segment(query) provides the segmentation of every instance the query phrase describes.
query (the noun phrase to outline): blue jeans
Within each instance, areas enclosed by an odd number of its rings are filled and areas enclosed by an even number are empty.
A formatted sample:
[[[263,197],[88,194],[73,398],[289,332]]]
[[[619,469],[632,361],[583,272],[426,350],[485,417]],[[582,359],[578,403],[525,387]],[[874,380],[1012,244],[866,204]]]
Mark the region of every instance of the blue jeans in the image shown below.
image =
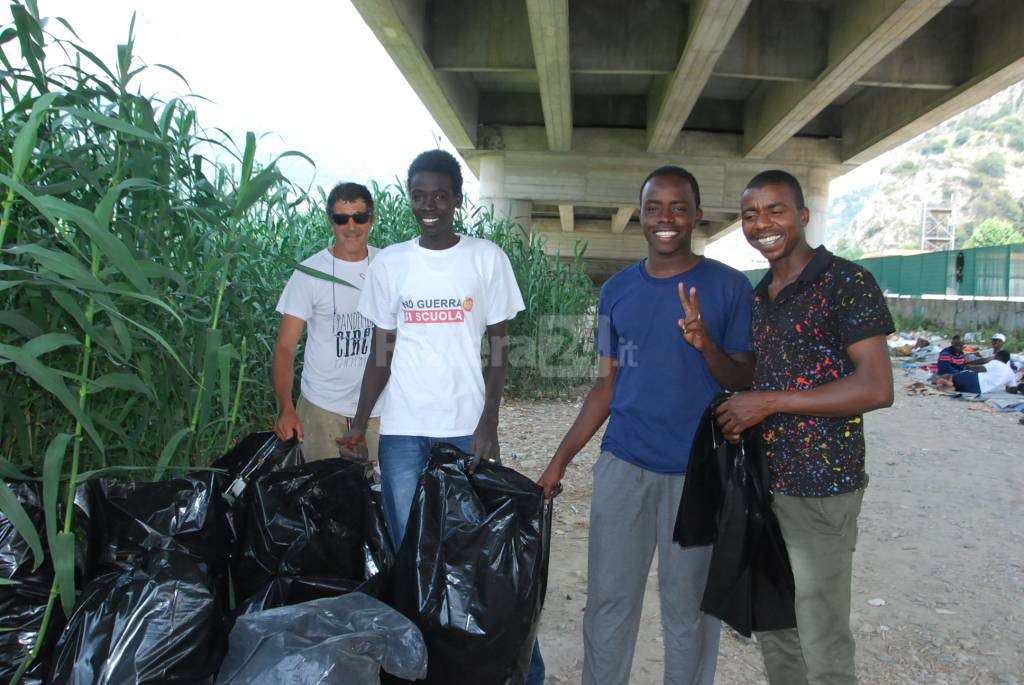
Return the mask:
[[[400,548],[405,532],[419,478],[426,466],[430,451],[436,444],[449,443],[468,453],[472,436],[442,438],[396,435],[381,435],[379,443],[379,465],[381,473],[381,490],[385,520],[396,551]]]
[[[431,449],[439,443],[449,443],[468,453],[473,436],[463,436],[444,438],[396,435],[381,435],[379,445],[379,465],[381,473],[381,489],[385,520],[396,550],[401,546],[419,478],[426,465]],[[545,678],[545,668],[539,647],[539,641],[535,641],[525,685],[543,685]]]

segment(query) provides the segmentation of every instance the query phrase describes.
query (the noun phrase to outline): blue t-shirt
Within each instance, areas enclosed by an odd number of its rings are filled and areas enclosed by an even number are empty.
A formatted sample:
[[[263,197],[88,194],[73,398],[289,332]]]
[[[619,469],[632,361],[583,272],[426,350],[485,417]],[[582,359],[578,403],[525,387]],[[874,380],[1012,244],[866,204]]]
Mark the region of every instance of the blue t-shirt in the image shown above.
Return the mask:
[[[710,372],[701,354],[684,340],[677,323],[684,315],[676,284],[683,282],[688,290],[695,286],[707,332],[727,355],[750,351],[752,288],[745,275],[717,261],[705,258],[687,272],[668,278],[654,278],[646,272],[645,259],[619,272],[605,283],[600,293],[597,344],[599,354],[616,359],[618,364],[610,410],[610,418],[601,448],[641,468],[665,474],[685,474],[696,428],[711,400],[722,390]]]

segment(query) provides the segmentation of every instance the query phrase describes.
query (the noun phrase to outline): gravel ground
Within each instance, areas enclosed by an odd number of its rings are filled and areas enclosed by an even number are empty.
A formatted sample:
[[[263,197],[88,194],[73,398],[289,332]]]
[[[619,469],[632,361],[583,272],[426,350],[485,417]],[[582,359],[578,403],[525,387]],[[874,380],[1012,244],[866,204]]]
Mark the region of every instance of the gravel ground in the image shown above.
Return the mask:
[[[863,684],[1024,684],[1024,543],[1022,508],[1024,501],[1024,427],[1018,423],[1019,414],[990,412],[981,404],[953,400],[943,395],[911,393],[901,369],[895,369],[896,399],[893,407],[870,414],[866,420],[870,485],[864,500],[854,572],[852,625],[858,640],[858,668]],[[600,433],[574,460],[564,480],[564,493],[556,499],[548,592],[540,634],[550,684],[579,683],[582,661],[581,614],[586,601],[586,555],[592,466],[599,454]],[[501,410],[502,461],[531,477],[538,477],[580,407],[580,399],[558,401],[508,401]],[[652,566],[631,680],[636,685],[662,683],[662,648],[655,570]],[[730,684],[765,683],[759,648],[723,626],[716,682]]]

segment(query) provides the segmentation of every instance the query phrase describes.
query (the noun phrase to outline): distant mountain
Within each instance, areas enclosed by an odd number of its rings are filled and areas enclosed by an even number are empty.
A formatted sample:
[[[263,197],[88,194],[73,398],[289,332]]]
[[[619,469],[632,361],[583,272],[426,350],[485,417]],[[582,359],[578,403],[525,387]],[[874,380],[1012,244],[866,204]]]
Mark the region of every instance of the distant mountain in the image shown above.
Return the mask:
[[[880,172],[871,175],[870,182],[831,199],[825,243],[844,256],[856,258],[862,253],[888,248],[916,248],[920,246],[923,203],[937,204],[947,201],[952,205],[957,245],[963,245],[979,223],[993,217],[1009,220],[1018,231],[1024,233],[1024,85],[1023,81],[885,155]]]

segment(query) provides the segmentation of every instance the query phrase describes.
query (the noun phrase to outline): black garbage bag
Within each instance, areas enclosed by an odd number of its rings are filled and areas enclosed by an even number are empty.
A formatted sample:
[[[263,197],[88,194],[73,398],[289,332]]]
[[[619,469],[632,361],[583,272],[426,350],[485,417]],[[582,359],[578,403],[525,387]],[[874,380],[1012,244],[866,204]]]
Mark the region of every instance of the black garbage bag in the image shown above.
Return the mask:
[[[439,684],[470,683],[485,685],[511,685],[525,682],[546,590],[552,507],[545,505],[542,488],[524,476],[505,466],[482,462],[472,476],[467,470],[473,458],[450,444],[435,446],[418,484],[409,521],[393,575],[393,606],[419,626],[427,645],[429,656],[427,682]]]
[[[48,552],[42,564],[33,571],[35,558],[28,544],[4,514],[0,512],[0,577],[18,584],[0,584],[0,677],[0,681],[7,683],[32,649],[38,636],[54,575],[54,570]],[[42,486],[37,481],[5,481],[25,510],[46,546],[44,515],[42,505]],[[40,683],[45,672],[48,649],[44,649],[22,679],[23,684]],[[58,634],[64,617],[57,604],[48,632],[49,636]],[[52,641],[45,647],[52,647]]]
[[[420,632],[411,621],[383,603],[362,593],[357,592],[269,610],[239,617],[231,633],[229,650],[216,681],[217,685],[239,685],[271,683],[316,683],[320,685],[378,685],[381,668],[398,677],[410,680],[425,677],[427,665],[427,652]]]
[[[351,591],[359,587],[375,595],[383,583],[363,584],[388,571],[394,565],[394,553],[385,528],[377,494],[372,491],[363,466],[340,458],[317,461],[268,473],[248,486],[243,531],[233,572],[237,597],[244,600],[244,611],[259,610]]]
[[[214,462],[211,467],[227,471],[230,481],[227,491],[233,499],[241,497],[250,483],[271,472],[301,465],[305,463],[298,440],[280,440],[273,431],[264,431],[250,434],[237,443],[232,449]]]
[[[746,431],[736,446],[725,440],[715,419],[715,409],[723,398],[718,398],[709,408],[702,420],[693,444],[673,538],[684,547],[714,544],[708,578],[701,604],[702,611],[721,619],[741,634],[749,637],[752,631],[767,631],[795,627],[794,582],[787,552],[778,522],[772,510],[766,465],[761,453],[759,439],[754,431]]]
[[[107,567],[127,568],[140,564],[150,551],[176,549],[190,554],[207,564],[213,573],[225,577],[230,553],[230,532],[227,516],[228,505],[221,495],[225,482],[224,476],[208,471],[157,482],[122,481],[110,479],[99,479],[88,482],[92,497],[92,527],[97,530],[100,543],[99,563]]]
[[[51,683],[82,685],[161,683],[211,684],[226,650],[227,625],[224,620],[226,608],[215,588],[215,580],[206,563],[179,549],[153,549],[133,568],[112,571],[97,576],[85,587],[57,644],[52,662]]]

